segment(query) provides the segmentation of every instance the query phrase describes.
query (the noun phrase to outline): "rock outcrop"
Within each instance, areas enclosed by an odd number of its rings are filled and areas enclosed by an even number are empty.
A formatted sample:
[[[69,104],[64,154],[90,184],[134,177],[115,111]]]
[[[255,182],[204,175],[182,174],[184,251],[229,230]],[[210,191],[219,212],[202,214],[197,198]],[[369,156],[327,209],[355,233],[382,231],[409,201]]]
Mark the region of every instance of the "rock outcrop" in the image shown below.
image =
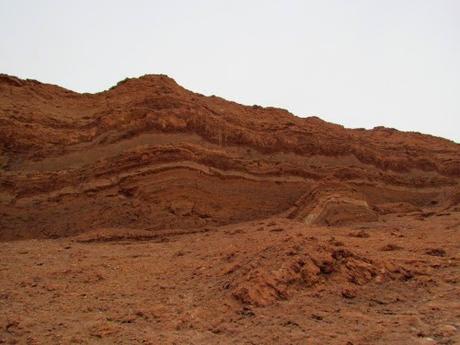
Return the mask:
[[[207,97],[184,89],[169,77],[162,75],[148,75],[135,79],[127,79],[109,90],[94,94],[81,94],[52,85],[0,75],[0,239],[36,238],[69,236],[99,228],[137,228],[151,231],[180,228],[192,229],[281,215],[302,219],[309,223],[335,225],[376,220],[382,205],[403,203],[411,208],[432,207],[455,203],[460,179],[460,146],[450,141],[416,133],[405,133],[385,128],[366,130],[349,129],[323,121],[316,117],[299,118],[282,109],[240,105],[215,96]]]

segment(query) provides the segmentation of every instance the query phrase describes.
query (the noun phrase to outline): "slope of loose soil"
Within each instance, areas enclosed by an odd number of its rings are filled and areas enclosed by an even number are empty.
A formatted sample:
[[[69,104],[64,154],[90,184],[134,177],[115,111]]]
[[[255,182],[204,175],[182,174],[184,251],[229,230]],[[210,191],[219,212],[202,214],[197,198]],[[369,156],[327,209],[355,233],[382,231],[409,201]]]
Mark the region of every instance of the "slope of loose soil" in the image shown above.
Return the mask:
[[[82,237],[53,240],[29,240],[3,243],[1,248],[0,341],[37,344],[346,344],[457,344],[460,340],[460,212],[455,212],[448,215],[424,217],[419,213],[402,217],[394,215],[383,216],[382,222],[343,227],[317,227],[290,220],[275,218],[212,228],[202,232],[166,234],[148,239],[143,232],[102,229]]]

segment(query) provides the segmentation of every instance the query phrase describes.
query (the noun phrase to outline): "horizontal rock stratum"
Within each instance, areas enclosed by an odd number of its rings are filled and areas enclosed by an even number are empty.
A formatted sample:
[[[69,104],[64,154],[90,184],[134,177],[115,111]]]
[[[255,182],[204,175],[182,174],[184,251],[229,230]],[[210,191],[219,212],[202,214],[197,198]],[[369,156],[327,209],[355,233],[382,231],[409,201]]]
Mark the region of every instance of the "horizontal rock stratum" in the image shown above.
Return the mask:
[[[378,220],[380,215],[424,209],[443,210],[459,207],[460,173],[460,145],[441,138],[380,127],[371,130],[349,129],[314,117],[300,118],[282,109],[242,105],[213,96],[209,97],[186,90],[166,75],[150,75],[122,81],[109,90],[95,94],[77,93],[57,86],[0,74],[0,240],[64,237],[106,228],[128,228],[158,231],[177,229],[185,231],[276,216],[301,220],[307,223],[331,226]]]

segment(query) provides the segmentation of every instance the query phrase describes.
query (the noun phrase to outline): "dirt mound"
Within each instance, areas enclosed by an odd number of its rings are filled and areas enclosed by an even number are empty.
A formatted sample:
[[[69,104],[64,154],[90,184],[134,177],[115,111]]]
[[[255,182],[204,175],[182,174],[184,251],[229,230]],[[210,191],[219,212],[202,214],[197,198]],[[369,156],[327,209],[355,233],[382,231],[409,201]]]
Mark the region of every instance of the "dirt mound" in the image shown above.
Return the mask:
[[[242,265],[237,264],[228,271],[231,276],[228,285],[233,296],[242,303],[258,306],[266,306],[280,300],[285,300],[298,291],[304,289],[333,289],[347,298],[353,298],[356,292],[356,288],[371,282],[381,284],[388,280],[398,278],[409,279],[413,276],[410,271],[398,265],[383,261],[376,262],[343,247],[336,247],[313,240],[307,241],[294,241],[296,244],[271,246],[260,252]]]

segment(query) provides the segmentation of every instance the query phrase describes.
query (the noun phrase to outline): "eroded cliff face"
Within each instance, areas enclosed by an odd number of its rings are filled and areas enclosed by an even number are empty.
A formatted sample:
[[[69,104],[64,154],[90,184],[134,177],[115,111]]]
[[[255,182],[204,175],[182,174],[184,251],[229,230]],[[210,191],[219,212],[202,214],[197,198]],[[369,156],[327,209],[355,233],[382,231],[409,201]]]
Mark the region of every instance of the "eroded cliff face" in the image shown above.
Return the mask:
[[[0,239],[63,237],[106,227],[150,230],[179,229],[189,230],[277,216],[302,220],[310,224],[334,225],[378,220],[380,215],[398,212],[408,213],[427,208],[436,212],[459,207],[460,146],[450,141],[416,133],[404,133],[392,129],[354,130],[325,122],[315,117],[299,118],[282,109],[240,105],[214,96],[208,97],[186,90],[165,75],[151,75],[123,81],[110,90],[94,94],[80,94],[52,85],[0,75]]]

